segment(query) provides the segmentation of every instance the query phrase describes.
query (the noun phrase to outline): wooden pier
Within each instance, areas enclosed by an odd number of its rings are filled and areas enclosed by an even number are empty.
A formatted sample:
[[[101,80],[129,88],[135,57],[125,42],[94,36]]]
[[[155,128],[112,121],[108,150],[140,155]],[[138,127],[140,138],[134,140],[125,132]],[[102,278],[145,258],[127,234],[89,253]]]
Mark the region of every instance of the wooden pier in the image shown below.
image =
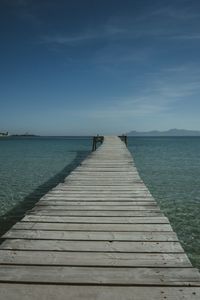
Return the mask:
[[[4,240],[0,247],[0,299],[5,300],[65,300],[112,300],[180,300],[184,299],[193,300],[200,300],[200,276],[198,270],[193,268],[168,220],[160,210],[156,202],[139,176],[132,157],[125,144],[117,137],[104,137],[104,143],[86,159],[66,178],[65,182],[60,184],[41,198],[34,208],[30,211],[3,236]]]

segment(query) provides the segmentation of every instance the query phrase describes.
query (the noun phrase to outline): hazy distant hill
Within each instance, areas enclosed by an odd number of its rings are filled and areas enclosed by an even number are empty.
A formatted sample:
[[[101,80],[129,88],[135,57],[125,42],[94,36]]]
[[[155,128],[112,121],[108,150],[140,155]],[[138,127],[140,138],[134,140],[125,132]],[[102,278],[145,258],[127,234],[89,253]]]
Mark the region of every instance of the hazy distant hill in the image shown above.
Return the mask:
[[[126,134],[129,136],[200,136],[200,131],[189,130],[179,129],[169,129],[171,130],[163,131],[159,131],[155,130],[155,131],[142,132],[132,131]]]

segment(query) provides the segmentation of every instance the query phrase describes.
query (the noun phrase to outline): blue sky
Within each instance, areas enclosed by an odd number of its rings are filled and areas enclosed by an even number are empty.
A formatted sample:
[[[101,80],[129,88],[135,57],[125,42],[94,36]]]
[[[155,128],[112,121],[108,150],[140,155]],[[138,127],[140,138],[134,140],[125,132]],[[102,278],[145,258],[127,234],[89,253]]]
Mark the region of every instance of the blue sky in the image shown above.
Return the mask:
[[[186,0],[136,0],[100,0],[75,0],[71,1],[61,0],[1,0],[0,9],[0,131],[8,131],[12,133],[22,133],[26,132],[44,135],[120,134],[132,130],[144,131],[157,129],[164,130],[171,128],[200,129],[199,113],[200,105],[200,1]]]

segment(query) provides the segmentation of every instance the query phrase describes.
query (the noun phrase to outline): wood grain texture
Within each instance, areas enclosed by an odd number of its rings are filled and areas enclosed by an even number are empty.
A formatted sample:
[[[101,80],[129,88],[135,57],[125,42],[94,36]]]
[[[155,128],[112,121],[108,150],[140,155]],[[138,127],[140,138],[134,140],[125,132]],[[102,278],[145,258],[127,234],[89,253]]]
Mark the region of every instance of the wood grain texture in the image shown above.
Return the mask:
[[[91,232],[85,231],[53,231],[31,230],[11,230],[2,236],[6,239],[20,239],[18,238],[27,239],[39,239],[72,240],[91,240],[114,241],[179,241],[176,235],[173,231],[167,232],[154,232],[150,231],[144,232],[121,232],[113,231],[103,232],[89,231]]]
[[[0,299],[13,300],[36,300],[40,299],[45,300],[56,300],[54,299],[63,300],[74,300],[78,299],[85,300],[112,300],[110,299],[119,300],[180,300],[200,300],[200,288],[196,287],[149,287],[139,287],[105,286],[62,285],[58,285],[32,284],[16,284],[0,283]]]
[[[52,266],[37,266],[33,265],[29,266],[25,265],[16,266],[10,265],[2,265],[0,269],[0,282],[8,282],[6,281],[15,282],[46,283],[78,284],[112,285],[130,286],[137,285],[144,285],[144,278],[146,286],[150,285],[165,286],[169,285],[174,286],[200,286],[200,279],[198,271],[193,268],[137,268],[124,268],[120,267],[116,268],[112,267],[84,267],[80,266],[78,267]]]
[[[191,264],[185,253],[149,253],[148,255],[145,253],[102,252],[79,252],[81,251],[73,252],[64,252],[49,251],[51,250],[36,252],[38,251],[8,250],[0,250],[0,264],[8,264],[15,265],[19,264],[34,265],[46,265],[75,266],[92,266],[133,267],[191,267]]]
[[[152,231],[161,232],[168,231],[172,231],[172,228],[170,224],[115,224],[107,224],[89,223],[91,224],[83,223],[77,223],[73,224],[69,223],[56,223],[34,222],[17,222],[13,227],[13,229],[23,229],[30,230],[28,229],[49,230],[71,231],[89,231],[87,232],[94,231],[101,231],[108,232],[113,231],[132,232],[143,231],[148,231],[146,232]]]

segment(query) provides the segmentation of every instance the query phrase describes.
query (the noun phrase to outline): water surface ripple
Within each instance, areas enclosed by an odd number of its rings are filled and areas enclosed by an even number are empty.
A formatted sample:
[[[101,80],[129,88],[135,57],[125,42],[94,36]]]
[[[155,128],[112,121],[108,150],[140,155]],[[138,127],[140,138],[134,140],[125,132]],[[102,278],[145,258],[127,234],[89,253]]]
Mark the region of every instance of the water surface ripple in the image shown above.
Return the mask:
[[[134,156],[136,165],[141,177],[160,206],[163,211],[169,219],[181,242],[184,248],[191,260],[194,266],[200,268],[200,137],[140,137],[135,138],[129,138],[129,149]]]
[[[0,223],[0,234],[1,234],[10,228],[9,227],[22,217],[27,210],[33,207],[34,203],[38,201],[40,197],[46,193],[64,179],[88,154],[91,149],[91,139],[89,138],[45,137],[25,138],[20,137],[14,138],[9,138],[1,138],[0,141]]]

